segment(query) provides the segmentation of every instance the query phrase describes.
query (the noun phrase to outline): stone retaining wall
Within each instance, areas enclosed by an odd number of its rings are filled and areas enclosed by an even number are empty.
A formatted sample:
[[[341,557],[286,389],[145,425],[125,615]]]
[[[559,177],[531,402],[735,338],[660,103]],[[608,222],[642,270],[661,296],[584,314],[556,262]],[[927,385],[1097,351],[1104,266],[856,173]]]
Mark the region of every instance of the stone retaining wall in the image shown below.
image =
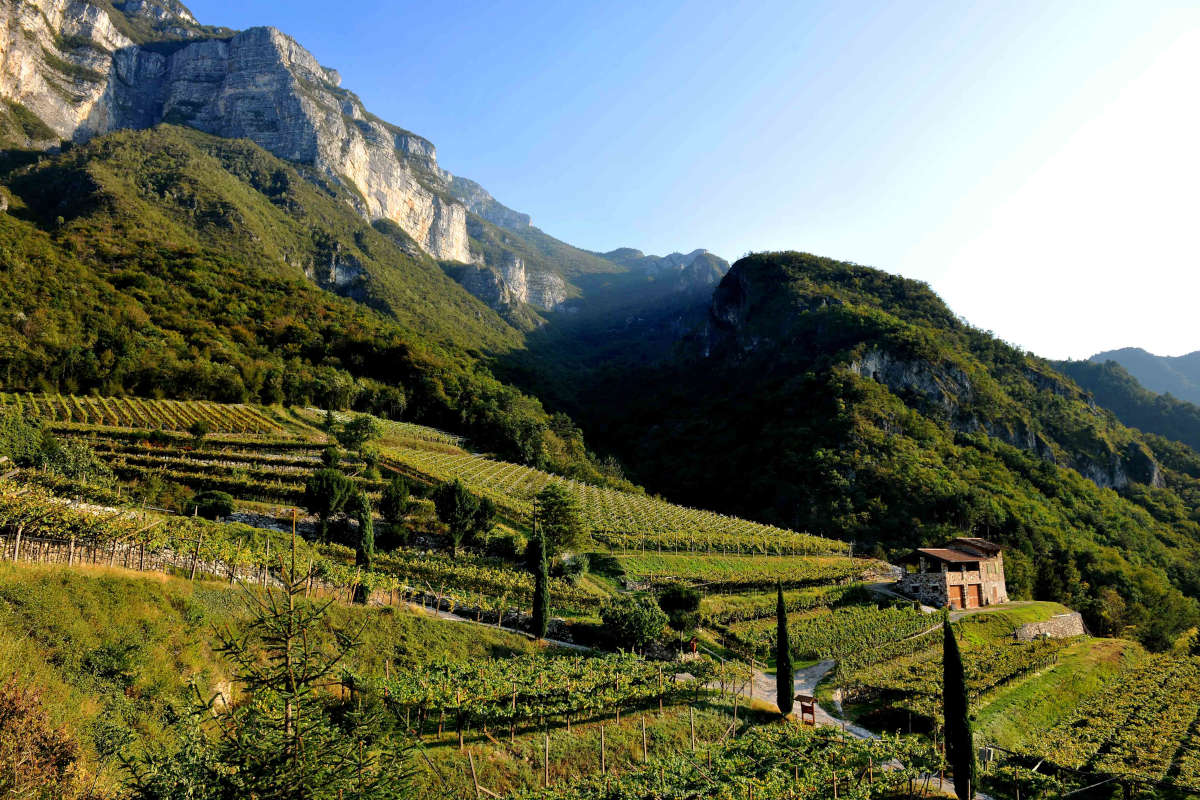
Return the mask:
[[[1044,622],[1027,623],[1016,630],[1015,634],[1017,641],[1028,642],[1040,637],[1057,638],[1065,638],[1088,634],[1079,611],[1065,614],[1059,614]]]

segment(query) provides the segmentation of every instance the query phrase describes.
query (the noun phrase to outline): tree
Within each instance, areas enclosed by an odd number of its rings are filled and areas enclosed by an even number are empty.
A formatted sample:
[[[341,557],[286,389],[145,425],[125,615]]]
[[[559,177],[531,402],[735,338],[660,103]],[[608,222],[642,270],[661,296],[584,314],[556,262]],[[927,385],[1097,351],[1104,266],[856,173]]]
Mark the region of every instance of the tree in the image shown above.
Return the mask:
[[[320,457],[322,465],[326,468],[331,469],[339,469],[342,458],[342,454],[339,448],[334,445],[330,445],[323,450]]]
[[[290,565],[283,572],[284,590],[268,589],[263,595],[246,586],[244,596],[250,621],[236,631],[228,627],[217,632],[218,650],[233,666],[234,681],[242,701],[221,703],[198,697],[191,714],[179,723],[181,746],[171,749],[156,747],[124,763],[131,776],[130,795],[137,800],[224,800],[253,797],[263,800],[331,800],[342,797],[358,800],[396,800],[407,795],[409,745],[380,710],[379,700],[357,685],[349,701],[335,701],[328,690],[351,652],[362,644],[355,634],[339,629],[332,640],[326,635],[328,604],[311,604],[303,599],[308,576],[296,570],[294,547]]]
[[[639,650],[660,637],[669,620],[656,603],[651,603],[631,597],[616,597],[605,605],[601,611],[605,633],[614,647],[629,650]]]
[[[684,633],[695,630],[699,622],[699,609],[701,598],[699,591],[693,587],[683,584],[673,584],[665,589],[658,599],[658,604],[661,610],[666,614],[669,626],[680,635],[680,642]]]
[[[206,519],[215,520],[231,515],[234,511],[234,499],[229,493],[213,490],[200,491],[192,497],[191,504],[197,514]]]
[[[382,433],[382,427],[378,421],[369,415],[359,414],[343,424],[334,432],[339,443],[348,450],[359,451],[369,442],[379,437]]]
[[[407,538],[404,520],[412,504],[409,486],[403,476],[395,475],[384,489],[381,497],[379,509],[382,516],[388,527],[388,534],[394,542],[404,543]]]
[[[530,542],[530,547],[534,549],[535,556],[533,605],[532,614],[532,633],[538,639],[544,639],[548,630],[550,614],[549,601],[549,572],[544,539],[538,534]]]
[[[781,584],[777,581],[777,608],[776,675],[777,704],[784,717],[792,712],[794,697],[794,671],[790,647],[786,609]]]
[[[320,538],[323,543],[328,543],[328,524],[331,517],[341,511],[355,490],[354,483],[336,470],[325,468],[315,471],[306,482],[303,501],[305,508],[319,517],[320,523]]]
[[[202,446],[204,438],[211,432],[211,426],[205,419],[197,419],[188,427],[188,433],[193,437],[193,446],[198,449]]]
[[[973,797],[976,788],[975,757],[965,674],[957,641],[948,615],[944,615],[943,686],[944,723],[947,758],[952,771],[957,797],[962,800]]]
[[[458,547],[470,544],[476,536],[490,528],[495,514],[495,505],[489,500],[483,502],[469,491],[459,479],[441,484],[434,490],[433,499],[438,518],[448,526],[449,549],[452,556],[456,556]]]
[[[375,546],[375,542],[372,513],[370,502],[365,492],[357,491],[348,503],[348,509],[358,523],[359,529],[359,536],[356,548],[356,565],[364,571],[368,571],[372,568]],[[364,584],[360,583],[355,592],[355,601],[365,605],[369,597],[369,592]]]
[[[552,560],[566,550],[577,547],[584,543],[587,537],[587,528],[577,503],[570,491],[560,484],[550,483],[535,497],[534,504],[535,525],[546,541],[547,558]]]

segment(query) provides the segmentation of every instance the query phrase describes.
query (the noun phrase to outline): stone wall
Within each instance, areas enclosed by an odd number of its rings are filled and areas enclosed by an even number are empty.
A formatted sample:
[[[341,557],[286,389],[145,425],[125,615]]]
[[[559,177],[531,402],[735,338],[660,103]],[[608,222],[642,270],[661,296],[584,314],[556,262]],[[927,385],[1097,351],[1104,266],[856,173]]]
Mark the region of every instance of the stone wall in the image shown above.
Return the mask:
[[[1046,622],[1027,623],[1016,630],[1015,634],[1017,641],[1028,642],[1040,637],[1057,638],[1065,638],[1087,634],[1080,612],[1056,615]]]

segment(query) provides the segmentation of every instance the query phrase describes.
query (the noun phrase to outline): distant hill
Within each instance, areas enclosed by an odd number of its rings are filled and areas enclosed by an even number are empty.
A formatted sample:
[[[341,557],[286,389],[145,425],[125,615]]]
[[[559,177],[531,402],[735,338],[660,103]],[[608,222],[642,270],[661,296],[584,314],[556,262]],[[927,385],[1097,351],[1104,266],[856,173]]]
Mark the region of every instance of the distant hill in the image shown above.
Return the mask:
[[[1200,585],[1200,527],[1189,511],[1200,492],[1200,459],[1188,448],[1132,430],[1051,365],[964,324],[925,284],[857,265],[789,251],[751,255],[733,265],[707,303],[675,305],[672,316],[628,318],[624,328],[590,329],[584,334],[537,342],[563,366],[526,370],[527,385],[553,404],[562,402],[582,424],[590,439],[618,454],[637,482],[676,500],[853,541],[869,553],[878,545],[893,553],[967,530],[1005,544],[1009,584],[1037,598],[1063,601],[1097,624],[1103,611],[1091,597],[1104,586],[1121,594],[1141,640],[1163,648],[1196,611],[1194,598]]]
[[[1126,425],[1182,443],[1200,451],[1200,406],[1178,399],[1170,394],[1157,394],[1147,389],[1116,360],[1100,361],[1091,360],[1059,362],[1054,365],[1057,369],[1074,380],[1094,397],[1096,403],[1113,412]]]
[[[1200,351],[1176,357],[1157,356],[1140,348],[1124,348],[1096,354],[1087,360],[1095,362],[1115,361],[1147,389],[1159,394],[1171,394],[1176,398],[1200,405]]]

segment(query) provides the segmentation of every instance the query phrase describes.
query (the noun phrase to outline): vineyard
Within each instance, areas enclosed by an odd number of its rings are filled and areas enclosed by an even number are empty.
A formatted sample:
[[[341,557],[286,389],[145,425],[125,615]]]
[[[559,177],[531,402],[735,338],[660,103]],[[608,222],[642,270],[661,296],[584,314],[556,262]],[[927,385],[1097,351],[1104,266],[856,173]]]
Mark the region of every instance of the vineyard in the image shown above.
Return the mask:
[[[184,432],[197,422],[205,422],[213,433],[245,434],[267,436],[282,436],[287,433],[280,423],[267,413],[253,406],[222,404],[204,401],[179,401],[123,397],[43,395],[0,393],[0,408],[12,408],[41,418],[50,423],[153,430],[157,429]]]
[[[711,662],[698,661],[688,665],[689,674],[681,675],[627,653],[602,656],[537,656],[485,662],[442,662],[422,671],[391,678],[383,683],[389,702],[415,722],[418,733],[422,732],[422,720],[449,717],[455,720],[458,729],[505,725],[511,728],[535,721],[572,718],[577,722],[627,708],[678,702],[686,697],[697,698],[713,671]]]
[[[833,609],[820,607],[789,617],[789,634],[793,655],[798,660],[837,660],[839,673],[844,673],[922,649],[932,643],[930,634],[940,629],[938,620],[910,607],[878,608],[873,605],[858,605]],[[730,626],[730,638],[758,657],[766,658],[774,651],[775,621],[770,619]]]
[[[392,463],[434,481],[460,479],[474,491],[489,497],[509,513],[526,520],[531,513],[533,496],[553,481],[567,485],[579,501],[594,538],[614,552],[647,551],[674,551],[711,554],[805,555],[850,554],[849,544],[701,510],[682,507],[649,496],[616,491],[555,476],[539,470],[466,453],[435,452],[422,449],[388,448],[384,452]]]
[[[1195,730],[1200,709],[1200,663],[1195,658],[1158,655],[1125,672],[1112,687],[1081,704],[1069,718],[1040,740],[1029,745],[1033,752],[1063,766],[1155,781],[1168,780],[1200,789],[1200,763],[1196,758]]]
[[[933,719],[941,712],[941,657],[940,636],[922,637],[922,649],[908,656],[861,666],[844,676],[841,684],[845,701],[853,704],[884,703]],[[1025,643],[1005,641],[975,644],[964,649],[964,663],[970,700],[974,703],[980,703],[988,693],[1057,663],[1059,653],[1074,643],[1070,638]]]
[[[673,582],[685,582],[702,586],[706,592],[742,592],[773,588],[779,581],[787,589],[859,581],[876,566],[875,562],[841,557],[805,557],[689,555],[670,553],[648,555],[614,556],[624,574],[631,579],[661,586]]]
[[[187,572],[194,563],[201,574],[230,579],[250,575],[266,581],[278,567],[277,555],[293,545],[289,533],[234,523],[217,523],[194,517],[159,516],[138,511],[104,508],[69,502],[36,487],[0,482],[0,558],[68,563],[75,552],[79,563],[88,555],[91,562],[140,569]],[[352,594],[359,585],[391,602],[407,600],[450,610],[466,607],[498,614],[528,608],[532,595],[532,582],[528,574],[470,558],[451,560],[442,555],[406,552],[380,556],[371,572],[355,568],[353,550],[337,545],[320,546],[296,539],[298,559],[320,588]],[[597,608],[603,597],[554,578],[551,584],[553,608],[570,613]],[[38,557],[27,543],[34,541],[49,557]]]
[[[571,797],[586,800],[623,800],[637,798],[709,798],[713,800],[743,800],[747,798],[787,798],[791,800],[822,800],[836,797],[842,800],[927,795],[943,763],[931,743],[912,737],[887,736],[871,740],[845,739],[832,730],[788,725],[751,728],[745,735],[710,749],[705,760],[683,753],[661,757],[619,777],[596,776],[572,782],[570,786],[530,791],[516,796],[522,800],[564,800]]]

